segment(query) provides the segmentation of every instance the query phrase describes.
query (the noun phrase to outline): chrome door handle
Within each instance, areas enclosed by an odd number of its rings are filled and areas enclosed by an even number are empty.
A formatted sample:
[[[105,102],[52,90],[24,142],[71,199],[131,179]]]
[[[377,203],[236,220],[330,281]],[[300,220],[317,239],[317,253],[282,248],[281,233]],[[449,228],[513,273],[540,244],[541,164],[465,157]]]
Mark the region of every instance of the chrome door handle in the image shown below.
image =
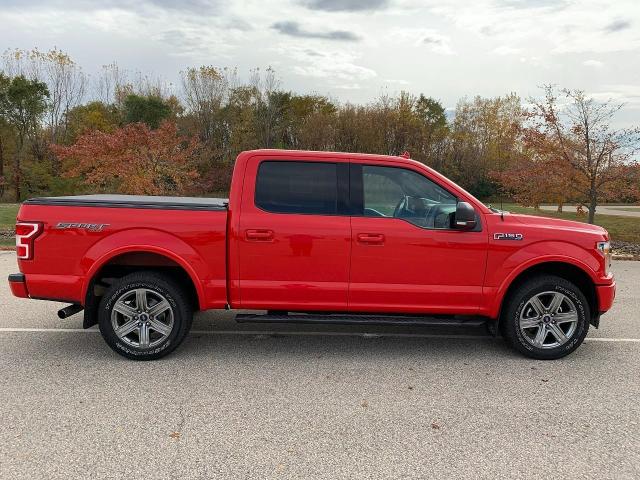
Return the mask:
[[[357,237],[358,242],[363,244],[370,245],[380,245],[384,244],[385,237],[383,234],[371,233],[359,233]]]
[[[245,236],[248,241],[272,241],[274,238],[274,233],[272,230],[256,229],[250,229],[245,231]]]

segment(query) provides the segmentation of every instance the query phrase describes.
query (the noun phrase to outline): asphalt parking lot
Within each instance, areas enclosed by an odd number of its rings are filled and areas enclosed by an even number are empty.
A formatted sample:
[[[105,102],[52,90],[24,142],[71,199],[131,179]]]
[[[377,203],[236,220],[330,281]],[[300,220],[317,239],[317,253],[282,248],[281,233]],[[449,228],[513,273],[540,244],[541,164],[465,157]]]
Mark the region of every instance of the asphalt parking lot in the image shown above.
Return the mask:
[[[584,346],[564,360],[545,362],[529,360],[511,351],[501,340],[486,337],[483,330],[447,331],[424,328],[318,327],[235,324],[232,314],[200,313],[186,342],[171,357],[155,362],[130,362],[113,353],[95,331],[80,331],[81,314],[60,321],[55,314],[62,304],[15,299],[6,285],[0,288],[0,473],[1,479],[100,478],[568,478],[631,479],[640,477],[640,262],[614,262],[619,291],[614,309],[603,317],[600,330],[591,330]],[[0,253],[0,277],[17,271],[13,252]]]

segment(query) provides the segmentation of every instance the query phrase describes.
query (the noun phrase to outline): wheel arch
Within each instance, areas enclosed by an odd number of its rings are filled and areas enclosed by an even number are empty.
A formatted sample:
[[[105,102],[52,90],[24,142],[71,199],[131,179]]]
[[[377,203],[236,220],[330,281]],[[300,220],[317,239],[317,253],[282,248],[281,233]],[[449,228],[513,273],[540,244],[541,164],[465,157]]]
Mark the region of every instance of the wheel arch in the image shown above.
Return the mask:
[[[97,323],[97,310],[101,296],[105,289],[105,281],[120,278],[135,271],[149,270],[163,273],[177,280],[179,284],[185,288],[194,311],[203,308],[205,298],[202,286],[197,273],[191,265],[183,258],[171,251],[155,245],[128,245],[110,250],[94,261],[85,276],[82,293],[84,301],[85,311],[83,326],[87,328]]]
[[[595,325],[596,319],[598,312],[598,299],[594,280],[588,269],[576,262],[564,260],[549,260],[536,263],[525,267],[514,273],[512,277],[506,281],[498,297],[497,307],[495,311],[495,317],[499,321],[505,305],[513,291],[528,280],[534,277],[544,275],[552,275],[563,278],[573,283],[580,289],[587,299],[591,315],[590,322]]]

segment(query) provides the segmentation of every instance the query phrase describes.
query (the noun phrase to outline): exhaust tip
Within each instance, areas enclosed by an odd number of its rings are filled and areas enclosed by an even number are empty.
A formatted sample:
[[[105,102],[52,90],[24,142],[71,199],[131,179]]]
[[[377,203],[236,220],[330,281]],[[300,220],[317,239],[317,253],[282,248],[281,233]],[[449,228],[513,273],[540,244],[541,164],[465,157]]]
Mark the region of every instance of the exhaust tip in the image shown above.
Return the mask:
[[[60,319],[64,319],[69,317],[83,310],[85,308],[81,305],[77,304],[73,304],[61,309],[57,312]]]

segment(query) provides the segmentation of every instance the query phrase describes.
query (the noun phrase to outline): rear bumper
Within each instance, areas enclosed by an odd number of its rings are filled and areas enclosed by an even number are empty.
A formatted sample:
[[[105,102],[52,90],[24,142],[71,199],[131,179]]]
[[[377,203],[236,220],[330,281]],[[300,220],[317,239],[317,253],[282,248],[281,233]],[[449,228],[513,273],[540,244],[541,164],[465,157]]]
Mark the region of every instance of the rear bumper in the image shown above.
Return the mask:
[[[12,294],[17,297],[25,298],[29,298],[28,290],[27,289],[25,275],[21,273],[15,274],[10,274],[8,278],[9,283]]]
[[[612,305],[615,298],[616,290],[616,284],[614,280],[611,284],[607,285],[596,285],[596,290],[598,301],[599,313],[604,313],[610,309]]]

